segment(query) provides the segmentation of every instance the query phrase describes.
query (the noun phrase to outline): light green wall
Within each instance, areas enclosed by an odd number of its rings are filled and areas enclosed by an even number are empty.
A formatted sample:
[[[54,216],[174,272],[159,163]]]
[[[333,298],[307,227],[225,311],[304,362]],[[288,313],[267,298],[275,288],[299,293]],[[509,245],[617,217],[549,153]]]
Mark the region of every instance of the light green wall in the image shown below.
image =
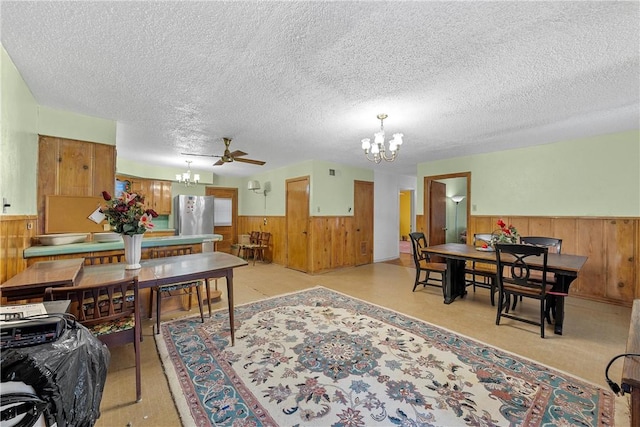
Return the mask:
[[[0,78],[0,129],[0,199],[6,197],[11,206],[6,213],[10,215],[37,215],[37,172],[38,134],[105,143],[115,146],[116,122],[57,110],[37,105],[29,89],[4,48],[0,46],[1,73]]]
[[[4,196],[12,206],[6,212],[11,215],[28,215],[37,214],[36,194],[37,190],[37,155],[38,147],[37,124],[37,103],[4,48],[0,46],[0,158],[0,202]]]
[[[286,208],[286,180],[299,177],[310,176],[310,204],[309,213],[313,216],[353,215],[353,180],[373,181],[373,171],[320,161],[307,161],[247,177],[239,187],[239,210],[241,215],[253,215],[284,216]],[[249,180],[259,180],[262,189],[257,193],[247,190],[247,184]],[[264,193],[265,183],[269,188],[266,198],[266,211]],[[334,176],[329,175],[329,169],[336,171]]]
[[[38,133],[42,135],[48,135],[86,141],[101,143],[109,145],[116,145],[116,122],[111,120],[81,115],[64,111],[52,109],[44,106],[39,106],[38,125]]]
[[[418,165],[418,213],[423,214],[423,194],[424,177],[451,173],[471,171],[471,215],[528,215],[551,216],[640,216],[640,130],[579,139],[493,153],[423,163]]]

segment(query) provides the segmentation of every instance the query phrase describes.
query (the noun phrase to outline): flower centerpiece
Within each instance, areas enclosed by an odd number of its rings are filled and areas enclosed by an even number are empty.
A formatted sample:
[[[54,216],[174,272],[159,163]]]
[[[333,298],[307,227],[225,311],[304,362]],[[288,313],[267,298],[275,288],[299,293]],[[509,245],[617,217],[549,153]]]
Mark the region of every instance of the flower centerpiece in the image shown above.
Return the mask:
[[[501,218],[497,222],[499,229],[492,233],[491,244],[494,248],[496,243],[518,243],[519,237],[520,237],[517,230],[514,226],[510,224],[507,226],[505,222]]]
[[[107,191],[103,191],[102,196],[107,203],[106,208],[100,209],[115,232],[124,235],[129,235],[142,234],[153,227],[152,219],[159,215],[152,209],[145,209],[144,204],[144,197],[138,194],[123,192],[119,198],[113,198]]]
[[[124,192],[118,198],[114,198],[106,191],[102,192],[103,199],[107,202],[107,206],[101,210],[114,231],[122,235],[123,239],[125,260],[126,264],[124,269],[136,269],[140,268],[142,237],[145,232],[153,228],[152,219],[159,215],[152,209],[145,209],[144,204],[144,197],[139,194]]]

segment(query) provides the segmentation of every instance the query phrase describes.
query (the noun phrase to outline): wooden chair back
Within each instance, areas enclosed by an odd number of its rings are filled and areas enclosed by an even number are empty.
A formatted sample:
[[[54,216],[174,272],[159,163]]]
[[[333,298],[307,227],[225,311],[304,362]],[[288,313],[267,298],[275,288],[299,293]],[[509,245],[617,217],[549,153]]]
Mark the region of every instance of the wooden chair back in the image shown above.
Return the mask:
[[[78,286],[50,287],[45,290],[45,300],[72,300],[71,313],[75,315],[78,322],[85,326],[99,339],[109,347],[130,343],[134,343],[136,379],[136,401],[141,400],[140,346],[141,329],[137,278],[89,286]]]
[[[152,259],[168,257],[186,255],[194,253],[191,246],[183,246],[185,247],[177,246],[172,247],[156,248],[152,248],[150,251],[150,256]]]
[[[549,253],[561,254],[562,243],[562,239],[549,237],[531,236],[521,237],[521,243],[528,244],[536,246],[545,247],[549,248]]]
[[[84,257],[84,265],[95,265],[116,263],[120,263],[124,261],[124,253],[117,254],[111,254],[90,256]]]

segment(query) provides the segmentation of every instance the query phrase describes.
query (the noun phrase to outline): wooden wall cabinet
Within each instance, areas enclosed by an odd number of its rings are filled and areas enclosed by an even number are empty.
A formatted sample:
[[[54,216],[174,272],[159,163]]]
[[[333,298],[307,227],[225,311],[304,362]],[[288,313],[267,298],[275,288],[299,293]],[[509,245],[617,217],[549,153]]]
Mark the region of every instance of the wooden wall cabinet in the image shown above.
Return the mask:
[[[138,178],[127,178],[131,183],[132,192],[141,194],[145,196],[145,205],[155,211],[160,215],[167,215],[171,214],[172,200],[171,181],[155,180],[150,180]]]
[[[44,222],[46,196],[53,195],[76,196],[93,196],[100,197],[102,191],[108,191],[113,194],[115,183],[116,146],[70,139],[40,135],[38,150],[38,177],[37,181],[38,189],[37,197],[38,211],[38,234],[44,234],[45,220]]]

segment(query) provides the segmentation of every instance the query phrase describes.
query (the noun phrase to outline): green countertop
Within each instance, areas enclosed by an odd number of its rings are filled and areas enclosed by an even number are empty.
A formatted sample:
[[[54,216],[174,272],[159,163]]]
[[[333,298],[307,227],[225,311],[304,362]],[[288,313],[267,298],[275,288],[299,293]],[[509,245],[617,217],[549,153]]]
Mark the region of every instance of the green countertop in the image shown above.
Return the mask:
[[[114,242],[96,243],[95,242],[85,243],[79,243],[63,245],[41,246],[32,246],[24,250],[23,257],[28,258],[90,252],[109,251],[114,250],[125,249],[122,240]],[[183,236],[170,236],[150,238],[146,238],[142,240],[142,248],[188,244],[197,244],[209,240],[219,241],[222,240],[222,235],[216,234],[203,234],[205,235]]]

